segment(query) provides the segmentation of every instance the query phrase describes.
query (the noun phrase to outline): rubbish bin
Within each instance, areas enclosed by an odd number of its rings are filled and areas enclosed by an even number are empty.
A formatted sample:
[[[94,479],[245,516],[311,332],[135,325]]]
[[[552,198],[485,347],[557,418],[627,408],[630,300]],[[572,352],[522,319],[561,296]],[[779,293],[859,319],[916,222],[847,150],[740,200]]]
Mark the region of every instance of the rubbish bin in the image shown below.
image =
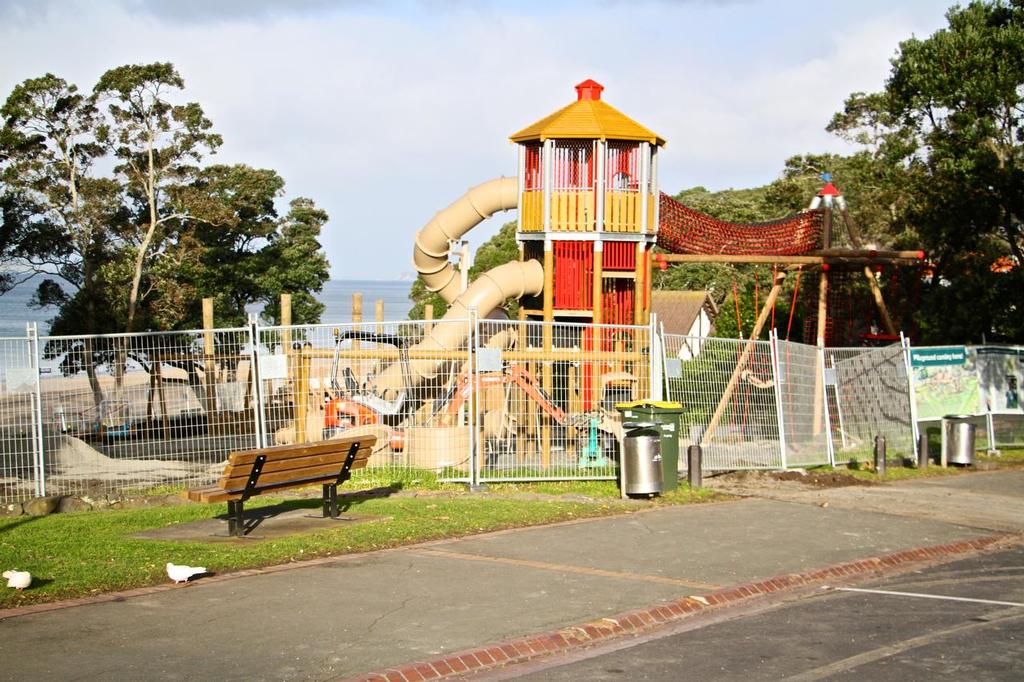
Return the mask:
[[[622,470],[624,494],[629,495],[657,495],[663,491],[663,478],[660,434],[653,423],[624,423],[627,430],[624,437],[620,462]]]
[[[975,449],[976,425],[970,422],[971,415],[945,415],[942,420],[942,433],[941,444],[943,460],[948,464],[972,465]]]
[[[623,423],[640,421],[652,423],[660,434],[663,471],[663,490],[667,492],[678,488],[678,476],[680,416],[683,412],[682,404],[677,402],[641,400],[617,404],[616,407],[622,415]]]

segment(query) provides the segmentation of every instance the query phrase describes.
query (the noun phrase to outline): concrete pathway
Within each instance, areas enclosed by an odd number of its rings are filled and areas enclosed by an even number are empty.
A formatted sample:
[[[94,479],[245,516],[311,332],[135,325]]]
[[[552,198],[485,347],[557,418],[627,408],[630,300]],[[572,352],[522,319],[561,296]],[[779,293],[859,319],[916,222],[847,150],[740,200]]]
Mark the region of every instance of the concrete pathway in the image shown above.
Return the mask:
[[[7,618],[0,622],[0,655],[8,679],[290,680],[336,679],[438,657],[532,633],[546,631],[752,581],[910,549],[984,537],[989,531],[941,520],[779,500],[747,499],[741,501],[674,508],[426,544],[402,549],[314,562],[230,579],[209,580],[112,601]],[[973,475],[951,481],[966,494],[1012,500],[1019,485]],[[949,489],[929,483],[913,487],[928,494]]]

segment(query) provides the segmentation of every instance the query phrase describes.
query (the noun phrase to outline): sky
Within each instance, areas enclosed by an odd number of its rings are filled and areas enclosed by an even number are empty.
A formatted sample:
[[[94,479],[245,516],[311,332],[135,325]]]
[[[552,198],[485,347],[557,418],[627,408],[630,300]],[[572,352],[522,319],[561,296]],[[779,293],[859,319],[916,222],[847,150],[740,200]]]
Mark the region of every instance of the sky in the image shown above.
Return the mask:
[[[777,178],[786,158],[800,153],[849,152],[851,148],[824,129],[850,92],[881,90],[901,39],[928,36],[943,26],[948,2],[921,0],[837,2],[730,0],[597,0],[593,2],[429,0],[383,3],[354,0],[0,0],[0,98],[25,79],[53,72],[89,92],[105,70],[128,63],[172,62],[186,81],[184,99],[199,102],[225,142],[212,161],[276,169],[287,183],[282,210],[293,197],[308,196],[331,215],[321,240],[335,279],[396,279],[410,276],[414,233],[438,211],[484,180],[516,174],[516,151],[507,136],[575,100],[573,85],[591,77],[604,85],[603,99],[669,141],[659,158],[660,189],[672,193],[698,185],[714,190],[760,186]],[[467,238],[477,247],[515,214],[506,212],[475,228]]]

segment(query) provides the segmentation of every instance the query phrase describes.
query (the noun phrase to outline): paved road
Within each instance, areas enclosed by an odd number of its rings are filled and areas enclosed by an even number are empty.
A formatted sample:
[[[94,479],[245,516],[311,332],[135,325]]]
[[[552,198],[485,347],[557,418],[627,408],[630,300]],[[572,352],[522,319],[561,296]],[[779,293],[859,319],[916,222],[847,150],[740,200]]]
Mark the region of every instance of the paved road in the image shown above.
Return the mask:
[[[900,682],[924,679],[1020,680],[1024,674],[1024,549],[1020,547],[923,570],[899,577],[857,585],[857,589],[923,594],[945,597],[941,599],[867,592],[830,590],[711,624],[688,623],[641,641],[618,642],[605,648],[619,650],[577,653],[572,660],[546,661],[538,666],[503,670],[473,679],[515,679],[535,681],[710,680],[790,680],[861,679]],[[947,597],[1017,603],[1017,606],[971,601],[955,601]]]
[[[728,483],[710,478],[709,484],[742,495],[859,511],[873,511],[886,514],[938,521],[1000,532],[1024,532],[1024,470],[997,471],[913,480],[893,484],[831,488],[814,488],[797,483],[772,481],[759,478],[749,484],[742,481]]]

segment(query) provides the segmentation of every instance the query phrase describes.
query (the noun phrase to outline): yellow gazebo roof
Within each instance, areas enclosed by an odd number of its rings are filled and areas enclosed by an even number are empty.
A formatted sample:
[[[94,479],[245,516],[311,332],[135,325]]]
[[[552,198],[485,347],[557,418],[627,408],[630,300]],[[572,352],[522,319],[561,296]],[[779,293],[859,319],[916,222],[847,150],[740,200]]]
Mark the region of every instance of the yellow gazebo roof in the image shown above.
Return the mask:
[[[598,83],[589,79],[575,86],[579,99],[509,137],[513,142],[542,141],[553,138],[573,138],[645,141],[661,146],[665,144],[665,140],[649,129],[643,126],[600,99],[600,93],[604,88]]]

